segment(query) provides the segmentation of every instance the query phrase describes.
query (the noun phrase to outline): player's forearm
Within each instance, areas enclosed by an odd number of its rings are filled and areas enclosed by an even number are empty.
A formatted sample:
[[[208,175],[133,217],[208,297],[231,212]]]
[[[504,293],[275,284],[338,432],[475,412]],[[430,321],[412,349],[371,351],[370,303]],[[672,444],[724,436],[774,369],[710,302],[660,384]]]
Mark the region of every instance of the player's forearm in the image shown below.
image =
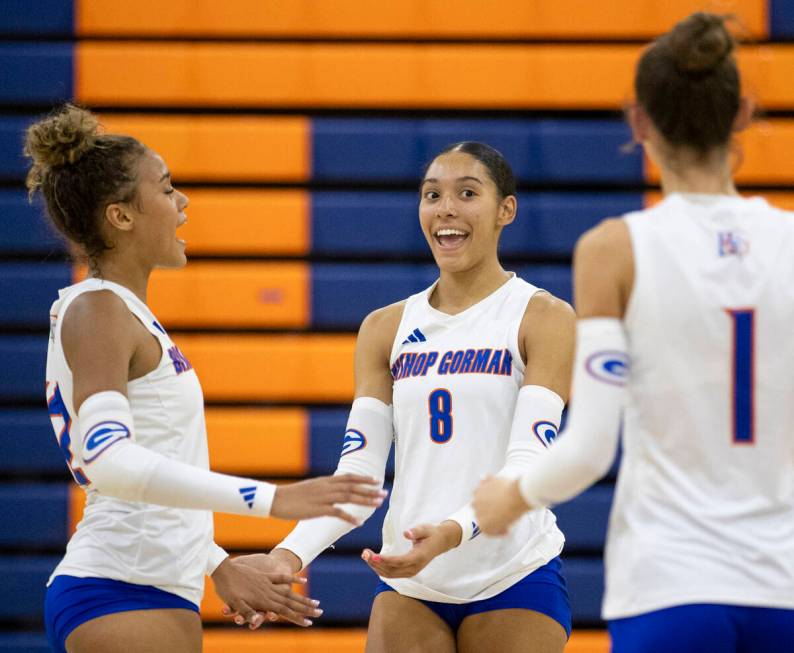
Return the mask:
[[[84,401],[79,411],[80,441],[76,451],[76,456],[82,469],[92,485],[99,493],[125,500],[148,503],[177,508],[195,509],[244,515],[269,516],[276,487],[272,484],[217,473],[173,460],[139,445],[133,441],[134,433],[132,418],[128,400],[118,392],[103,392],[93,395]]]
[[[616,452],[620,419],[626,392],[625,385],[628,379],[629,365],[626,339],[621,322],[613,318],[588,318],[579,322],[577,329],[577,352],[574,370],[573,395],[567,427],[549,450],[531,461],[528,470],[519,478],[519,487],[523,500],[533,508],[567,500],[584,490],[607,472]]]
[[[392,407],[372,397],[362,397],[355,400],[351,409],[336,474],[351,473],[367,475],[382,480],[385,475],[385,468],[393,437],[392,416]],[[276,548],[288,550],[301,561],[301,569],[354,527],[348,523],[332,517],[322,517],[308,521],[301,521],[295,528]],[[347,504],[343,508],[362,523],[371,516],[375,509],[371,507]]]

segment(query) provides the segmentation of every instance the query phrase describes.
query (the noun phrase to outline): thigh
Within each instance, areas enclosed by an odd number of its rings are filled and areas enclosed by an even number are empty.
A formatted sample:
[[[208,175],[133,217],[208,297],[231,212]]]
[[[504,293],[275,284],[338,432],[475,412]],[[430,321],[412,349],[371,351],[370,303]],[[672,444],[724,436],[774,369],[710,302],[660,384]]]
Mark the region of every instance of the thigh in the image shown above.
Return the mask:
[[[673,607],[643,614],[633,617],[609,621],[609,630],[612,643],[612,653],[669,653],[673,650],[677,653],[702,653],[706,651],[718,651],[722,653],[733,653],[737,651],[738,641],[737,623],[731,613],[731,606],[708,604],[693,604]]]
[[[747,607],[735,608],[741,615],[740,642],[739,653],[787,653],[794,648],[794,610],[786,609]]]
[[[195,612],[185,609],[152,609],[120,612],[105,615],[89,620],[75,628],[66,639],[66,653],[161,653],[165,650],[169,653],[200,653],[202,646],[202,632],[200,616]]]
[[[544,614],[526,609],[500,609],[470,615],[465,618],[458,630],[457,641],[459,653],[479,653],[483,651],[498,651],[502,653],[562,653],[567,643],[567,633],[559,622]]]
[[[455,653],[456,649],[454,636],[448,625],[436,614],[419,600],[401,595],[395,591],[385,591],[378,594],[374,600],[367,635],[366,653]]]

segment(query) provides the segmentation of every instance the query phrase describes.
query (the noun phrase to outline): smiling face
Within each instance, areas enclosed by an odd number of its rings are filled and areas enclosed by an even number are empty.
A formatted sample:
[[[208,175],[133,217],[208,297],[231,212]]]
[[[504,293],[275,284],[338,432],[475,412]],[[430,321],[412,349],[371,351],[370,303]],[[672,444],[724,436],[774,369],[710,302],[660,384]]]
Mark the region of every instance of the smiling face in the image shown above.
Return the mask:
[[[177,238],[176,229],[187,221],[184,211],[188,204],[188,197],[172,187],[169,171],[163,159],[155,152],[147,150],[140,160],[137,173],[138,183],[134,200],[125,204],[124,209],[132,220],[132,232],[136,241],[136,249],[148,267],[172,268],[181,267],[186,264],[185,241]]]
[[[422,184],[419,211],[421,227],[440,271],[460,272],[472,269],[497,258],[498,239],[503,227],[515,218],[516,203],[514,196],[502,198],[488,170],[479,160],[467,153],[453,150],[437,157],[428,168]]]

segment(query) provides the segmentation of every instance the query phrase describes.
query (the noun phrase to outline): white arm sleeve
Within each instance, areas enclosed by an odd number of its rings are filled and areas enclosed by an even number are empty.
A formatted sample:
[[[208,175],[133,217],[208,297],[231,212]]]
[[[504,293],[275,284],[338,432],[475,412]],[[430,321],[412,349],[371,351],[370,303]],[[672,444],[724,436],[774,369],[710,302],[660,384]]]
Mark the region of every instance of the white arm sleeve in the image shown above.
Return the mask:
[[[528,470],[519,478],[519,486],[522,497],[533,508],[567,500],[583,491],[607,472],[614,458],[618,442],[620,419],[625,396],[630,364],[626,338],[621,321],[615,318],[586,318],[577,323],[577,347],[572,388],[572,399],[566,428],[550,448],[531,462]]]
[[[181,508],[205,510],[244,515],[269,516],[276,485],[213,472],[170,459],[135,443],[132,416],[127,398],[119,392],[106,391],[92,395],[84,401],[78,413],[80,436],[76,440],[74,454],[94,489],[103,494],[125,500]]]
[[[386,465],[393,438],[392,407],[374,398],[362,396],[353,402],[346,429],[340,458],[335,475],[351,473],[379,478],[382,488]],[[301,560],[303,569],[310,564],[320,553],[352,529],[353,525],[334,517],[322,517],[299,522],[290,534],[276,547],[289,550]],[[344,509],[362,523],[371,516],[376,508],[350,504],[345,504]]]
[[[515,408],[504,467],[497,472],[497,476],[516,478],[526,471],[530,462],[547,449],[558,433],[564,403],[561,397],[546,387],[535,385],[526,385],[519,390]],[[479,532],[471,503],[468,503],[448,518],[458,523],[462,530],[461,544],[477,536]]]

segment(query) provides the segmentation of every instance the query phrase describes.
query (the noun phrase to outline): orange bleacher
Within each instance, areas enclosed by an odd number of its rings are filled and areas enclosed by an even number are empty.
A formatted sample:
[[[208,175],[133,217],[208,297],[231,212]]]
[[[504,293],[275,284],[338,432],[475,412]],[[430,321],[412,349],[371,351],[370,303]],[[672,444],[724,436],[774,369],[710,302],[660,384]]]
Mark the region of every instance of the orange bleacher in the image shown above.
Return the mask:
[[[309,120],[301,116],[245,116],[106,114],[101,117],[101,122],[108,132],[133,135],[150,147],[163,154],[173,175],[196,180],[294,182],[307,180],[310,164]],[[146,77],[145,68],[138,72]]]
[[[184,335],[175,336],[175,341],[191,362],[201,378],[205,397],[209,401],[308,402],[326,402],[349,403],[353,397],[353,358],[355,335],[229,335],[221,338],[210,335]]]
[[[76,98],[90,104],[151,106],[318,107],[429,108],[618,109],[631,97],[633,73],[641,46],[616,44],[486,44],[377,44],[213,43],[83,42],[76,47]],[[794,46],[777,44],[742,48],[739,58],[748,88],[766,108],[784,108],[794,104],[794,87],[788,83],[788,73],[794,65]]]
[[[746,30],[755,37],[762,38],[767,35],[767,8],[765,0],[616,0],[606,3],[587,0],[557,0],[553,3],[506,0],[490,4],[484,12],[481,0],[458,0],[452,9],[446,0],[426,0],[420,3],[401,0],[386,0],[368,5],[364,11],[359,0],[312,1],[282,0],[230,0],[220,3],[209,0],[172,0],[167,3],[149,0],[121,4],[108,11],[103,0],[81,0],[76,15],[77,33],[82,36],[125,35],[211,36],[218,37],[252,36],[286,38],[316,37],[321,38],[492,38],[496,39],[527,38],[543,39],[548,38],[646,38],[665,30],[683,16],[697,10],[710,10],[741,15]]]
[[[179,231],[180,236],[187,240],[189,257],[197,254],[234,255],[266,254],[276,256],[297,256],[307,254],[310,247],[309,204],[309,193],[303,190],[249,189],[224,189],[193,188],[185,190],[191,202],[187,208],[188,222]],[[167,159],[171,166],[170,154]]]
[[[310,285],[309,265],[304,262],[192,262],[177,274],[170,271],[156,271],[152,277],[147,301],[156,316],[171,328],[198,325],[205,327],[243,328],[254,327],[283,328],[289,329],[307,327],[309,321]],[[192,245],[188,239],[187,247],[188,253]]]

